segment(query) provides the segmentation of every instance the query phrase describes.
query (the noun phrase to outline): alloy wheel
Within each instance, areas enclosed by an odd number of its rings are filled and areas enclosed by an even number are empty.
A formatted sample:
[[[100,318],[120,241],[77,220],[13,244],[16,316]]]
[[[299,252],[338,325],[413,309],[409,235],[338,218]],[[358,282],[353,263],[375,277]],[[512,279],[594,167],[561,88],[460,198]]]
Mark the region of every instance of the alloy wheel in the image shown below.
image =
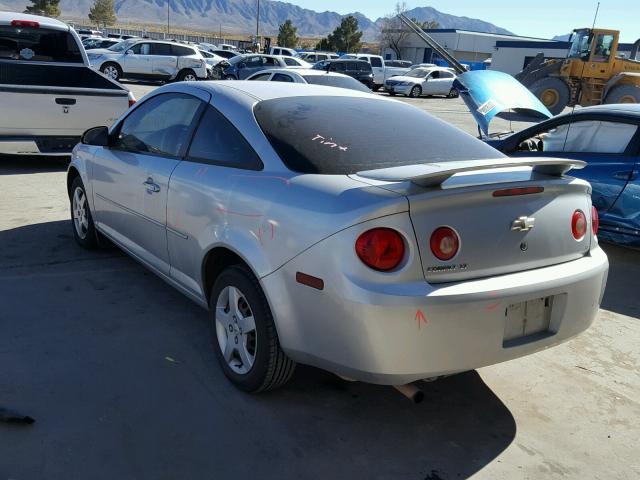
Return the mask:
[[[215,319],[216,334],[219,346],[227,365],[235,372],[239,374],[247,374],[251,369],[255,361],[257,342],[255,322],[251,308],[244,294],[237,288],[233,286],[227,286],[220,293],[216,302]]]
[[[109,78],[113,80],[117,80],[118,78],[118,71],[116,67],[110,65],[106,67],[105,66],[103,73]]]
[[[72,206],[74,227],[80,239],[85,239],[88,233],[89,226],[88,215],[88,207],[85,193],[83,189],[77,186],[73,195]]]

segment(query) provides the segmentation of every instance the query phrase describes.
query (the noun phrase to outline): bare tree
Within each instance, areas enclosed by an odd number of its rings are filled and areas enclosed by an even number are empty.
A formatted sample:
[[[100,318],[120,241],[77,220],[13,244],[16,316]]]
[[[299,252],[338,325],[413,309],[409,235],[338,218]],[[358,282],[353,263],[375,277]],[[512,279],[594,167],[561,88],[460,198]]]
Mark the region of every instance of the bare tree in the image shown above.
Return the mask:
[[[394,12],[389,14],[383,19],[380,30],[380,36],[381,50],[387,47],[392,49],[396,55],[397,59],[402,59],[402,45],[406,39],[410,34],[410,32],[404,24],[398,17],[399,14],[407,12],[407,6],[405,2],[397,2]]]

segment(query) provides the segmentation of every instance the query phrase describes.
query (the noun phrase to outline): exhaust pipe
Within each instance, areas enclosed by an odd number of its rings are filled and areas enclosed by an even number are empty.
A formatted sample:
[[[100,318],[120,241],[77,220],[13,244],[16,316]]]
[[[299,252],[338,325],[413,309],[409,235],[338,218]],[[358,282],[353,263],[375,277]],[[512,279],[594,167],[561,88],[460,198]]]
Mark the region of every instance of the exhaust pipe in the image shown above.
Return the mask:
[[[422,402],[424,398],[424,392],[418,388],[414,385],[410,383],[411,384],[399,385],[393,385],[393,387],[410,400],[414,403],[417,404]]]

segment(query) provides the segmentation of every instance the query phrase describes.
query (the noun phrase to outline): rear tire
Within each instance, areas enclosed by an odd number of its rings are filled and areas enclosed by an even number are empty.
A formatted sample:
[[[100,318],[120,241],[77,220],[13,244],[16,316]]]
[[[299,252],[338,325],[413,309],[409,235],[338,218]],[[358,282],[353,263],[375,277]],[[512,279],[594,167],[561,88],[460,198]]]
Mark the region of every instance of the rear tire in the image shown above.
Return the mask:
[[[237,80],[235,76],[233,75],[224,75],[223,79],[226,80]]]
[[[375,92],[379,91],[382,86],[383,85],[374,84],[371,89]]]
[[[415,85],[410,91],[408,96],[411,98],[416,98],[421,96],[422,94],[422,90],[420,86],[419,85]]]
[[[628,103],[628,104],[635,103],[640,103],[640,87],[633,85],[619,85],[614,87],[610,90],[605,98],[603,103],[607,104]]]
[[[546,77],[534,82],[532,86],[529,89],[549,110],[554,116],[560,113],[567,107],[570,97],[569,88],[565,82],[558,78],[554,77]]]
[[[115,81],[119,81],[122,76],[123,72],[119,65],[112,62],[107,62],[101,66],[100,71],[106,76],[111,79]]]
[[[457,89],[453,88],[452,87],[449,93],[448,92],[447,98],[455,98],[459,97],[459,93]]]
[[[96,249],[99,247],[96,230],[93,221],[85,188],[80,176],[76,176],[72,182],[70,199],[71,215],[71,221],[74,238],[79,245],[86,249]]]
[[[178,82],[179,81],[196,81],[198,80],[196,75],[194,71],[190,69],[186,69],[181,71],[180,71],[177,77]]]
[[[397,94],[394,92],[390,92],[392,91],[388,92],[388,95],[390,96],[394,96]]]
[[[247,392],[256,393],[277,388],[285,384],[292,377],[296,363],[289,359],[281,349],[272,315],[268,303],[257,279],[247,267],[240,265],[235,265],[224,270],[215,281],[209,300],[210,310],[209,314],[213,346],[221,366],[226,376],[236,387]]]

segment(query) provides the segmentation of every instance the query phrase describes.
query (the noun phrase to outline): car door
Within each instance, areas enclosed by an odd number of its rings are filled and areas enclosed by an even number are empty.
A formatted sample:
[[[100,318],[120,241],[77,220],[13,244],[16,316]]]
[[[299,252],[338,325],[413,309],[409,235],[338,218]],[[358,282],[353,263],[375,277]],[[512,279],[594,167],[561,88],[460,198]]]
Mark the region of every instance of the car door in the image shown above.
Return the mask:
[[[197,118],[210,94],[197,90],[195,96],[173,92],[156,95],[141,103],[112,130],[110,146],[99,150],[93,159],[92,176],[96,226],[120,245],[160,273],[168,274],[169,268],[166,234],[166,202],[170,175],[185,153]]]
[[[263,70],[263,57],[257,56],[249,56],[240,64],[244,66],[238,70],[238,76],[240,80],[244,80],[258,71]]]
[[[172,45],[167,43],[153,43],[151,51],[152,55],[152,62],[153,74],[160,77],[165,77],[174,76],[177,72],[177,55],[172,49]]]
[[[638,125],[631,121],[623,121],[610,117],[580,115],[578,118],[570,116],[557,121],[547,122],[542,126],[528,130],[509,146],[516,151],[505,152],[512,156],[555,156],[586,161],[587,165],[584,169],[571,171],[570,175],[590,181],[593,189],[592,200],[606,225],[606,215],[634,175],[635,165],[637,158],[637,148],[640,135]]]
[[[385,74],[385,70],[383,62],[380,57],[373,56],[371,57],[362,57],[358,58],[369,62],[372,68],[373,73],[374,77],[374,83],[380,85],[384,84]]]
[[[167,208],[168,251],[171,262],[171,277],[197,297],[204,298],[210,293],[203,290],[202,280],[203,243],[211,241],[211,235],[221,239],[227,235],[226,224],[227,215],[235,215],[238,221],[246,222],[247,233],[261,235],[256,225],[257,217],[251,213],[253,199],[232,193],[240,182],[255,182],[255,171],[263,168],[261,160],[248,142],[229,120],[211,105],[207,105],[206,110],[195,133],[186,157],[175,169],[171,177]]]
[[[142,42],[134,45],[125,51],[123,62],[123,72],[128,73],[142,75],[151,75],[153,71],[151,52],[151,43]]]
[[[439,81],[437,85],[437,95],[448,95],[453,85],[453,81],[455,80],[455,76],[452,72],[442,71],[440,73],[440,77]]]
[[[423,88],[423,93],[426,95],[435,95],[439,94],[442,88],[441,71],[436,70],[431,72],[422,84]]]

